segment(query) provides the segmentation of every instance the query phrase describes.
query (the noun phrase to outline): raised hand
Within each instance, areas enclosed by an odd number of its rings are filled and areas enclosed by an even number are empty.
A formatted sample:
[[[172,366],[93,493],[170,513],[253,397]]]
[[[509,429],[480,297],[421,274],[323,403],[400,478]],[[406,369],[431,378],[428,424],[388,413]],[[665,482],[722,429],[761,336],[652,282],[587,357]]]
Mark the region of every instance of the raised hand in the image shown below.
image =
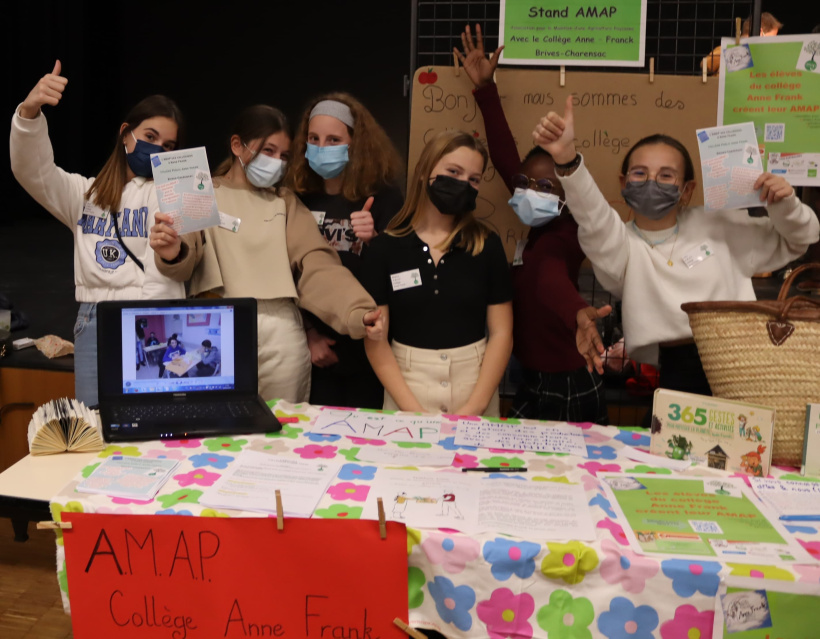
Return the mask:
[[[156,211],[154,218],[156,223],[150,228],[149,243],[151,247],[160,257],[166,261],[173,261],[179,254],[181,247],[181,240],[178,234],[172,227],[173,219],[168,215]]]
[[[493,76],[499,63],[499,56],[504,47],[503,45],[497,48],[491,60],[486,57],[481,26],[477,24],[475,44],[468,24],[461,36],[464,54],[454,47],[454,52],[460,60],[468,76],[476,87],[480,88],[493,82]]]
[[[588,371],[592,372],[593,367],[599,374],[603,374],[603,363],[601,357],[605,350],[596,325],[596,320],[608,316],[612,309],[611,305],[607,305],[599,309],[591,306],[579,310],[576,317],[577,324],[576,335],[576,345],[580,354],[585,358]]]
[[[59,103],[68,81],[65,77],[61,76],[61,62],[57,60],[51,73],[46,74],[42,77],[31,91],[22,104],[19,109],[20,116],[27,119],[32,119],[37,117],[43,105],[47,105],[55,106]]]
[[[794,193],[792,186],[785,178],[768,173],[763,173],[757,179],[754,186],[755,190],[760,190],[760,201],[763,202],[773,203],[778,202]]]
[[[571,94],[566,101],[564,115],[562,116],[552,110],[538,122],[533,133],[535,143],[551,154],[555,162],[561,164],[569,163],[575,158],[576,154],[574,127],[574,117],[572,99]]]
[[[361,211],[358,211],[351,214],[351,226],[357,238],[365,242],[369,242],[376,234],[373,218],[370,210],[374,201],[374,197],[370,196],[366,201]]]

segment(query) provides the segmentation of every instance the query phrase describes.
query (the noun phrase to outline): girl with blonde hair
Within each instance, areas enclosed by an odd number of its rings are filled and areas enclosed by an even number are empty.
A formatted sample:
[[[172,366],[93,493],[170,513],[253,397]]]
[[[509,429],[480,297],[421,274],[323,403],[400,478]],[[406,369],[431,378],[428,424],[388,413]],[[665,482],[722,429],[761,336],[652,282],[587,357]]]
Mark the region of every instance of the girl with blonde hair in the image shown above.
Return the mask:
[[[508,262],[499,236],[472,215],[488,159],[487,151],[475,137],[463,132],[445,130],[431,139],[422,152],[403,207],[384,232],[372,241],[362,268],[362,280],[381,310],[393,343],[364,341],[369,360],[385,388],[384,408],[472,415],[499,415],[498,387],[512,351],[512,291]]]

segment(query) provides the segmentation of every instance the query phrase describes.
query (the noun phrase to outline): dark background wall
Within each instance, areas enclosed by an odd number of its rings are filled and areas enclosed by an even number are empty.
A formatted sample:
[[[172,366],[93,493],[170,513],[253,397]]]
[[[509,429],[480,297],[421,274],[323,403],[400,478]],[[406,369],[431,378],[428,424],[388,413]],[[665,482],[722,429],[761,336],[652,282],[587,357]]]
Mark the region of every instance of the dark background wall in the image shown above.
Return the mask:
[[[409,101],[404,95],[404,77],[410,66],[411,3],[407,0],[320,0],[224,1],[219,3],[145,0],[137,3],[44,0],[37,2],[5,3],[1,25],[6,62],[1,113],[7,125],[14,111],[43,74],[50,72],[57,57],[69,82],[60,106],[45,109],[57,164],[68,171],[94,176],[112,151],[123,116],[140,99],[155,92],[169,95],[179,103],[188,121],[187,146],[206,146],[212,169],[226,156],[228,129],[235,114],[244,106],[264,102],[281,108],[295,124],[306,102],[316,95],[335,90],[346,90],[361,99],[390,135],[403,157],[406,153],[409,128]],[[44,312],[36,311],[33,296],[48,297],[53,332],[70,339],[76,308],[74,301],[71,232],[48,216],[18,185],[10,172],[8,154],[0,154],[0,187],[4,204],[0,209],[0,292],[11,297],[17,307],[39,316],[31,319],[42,325]]]

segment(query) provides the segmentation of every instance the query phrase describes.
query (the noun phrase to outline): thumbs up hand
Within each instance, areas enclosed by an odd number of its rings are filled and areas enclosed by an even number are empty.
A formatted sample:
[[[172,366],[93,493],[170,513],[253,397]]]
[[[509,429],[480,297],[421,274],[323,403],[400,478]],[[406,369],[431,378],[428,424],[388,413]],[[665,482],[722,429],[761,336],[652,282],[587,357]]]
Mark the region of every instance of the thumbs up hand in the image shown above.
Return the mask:
[[[20,116],[27,119],[32,119],[37,117],[42,106],[46,104],[55,106],[59,103],[68,81],[65,77],[61,76],[61,62],[57,60],[51,73],[46,74],[42,77],[31,91],[19,109]]]
[[[365,242],[369,242],[377,234],[375,230],[373,218],[370,210],[374,201],[374,197],[370,196],[366,201],[361,211],[358,211],[351,214],[351,222],[352,228],[357,238]]]
[[[551,111],[538,122],[533,133],[534,142],[552,155],[555,163],[564,164],[571,162],[576,156],[572,96],[567,97],[563,118],[557,112]]]

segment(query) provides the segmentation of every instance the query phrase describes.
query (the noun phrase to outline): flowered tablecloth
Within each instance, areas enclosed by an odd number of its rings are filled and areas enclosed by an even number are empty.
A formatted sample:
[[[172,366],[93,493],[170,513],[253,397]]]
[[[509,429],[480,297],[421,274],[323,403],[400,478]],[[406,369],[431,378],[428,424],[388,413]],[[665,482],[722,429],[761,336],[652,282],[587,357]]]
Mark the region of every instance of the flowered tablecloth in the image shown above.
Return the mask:
[[[495,534],[465,535],[448,530],[407,530],[410,623],[414,626],[435,629],[449,637],[581,639],[593,636],[614,639],[705,639],[711,636],[716,595],[721,578],[731,575],[820,583],[820,565],[779,567],[689,559],[658,559],[634,554],[596,475],[603,471],[672,474],[668,469],[632,462],[622,454],[627,447],[649,448],[649,437],[644,432],[581,424],[587,447],[587,459],[560,454],[478,449],[454,445],[455,419],[444,415],[440,448],[455,452],[453,467],[527,466],[527,474],[488,474],[497,481],[548,481],[582,483],[599,536],[594,543],[565,540],[521,540]],[[212,485],[244,449],[328,460],[343,458],[344,464],[314,513],[316,518],[358,518],[378,467],[356,459],[362,446],[386,446],[435,448],[436,444],[391,442],[306,432],[322,409],[305,404],[294,405],[281,401],[274,404],[276,416],[298,418],[275,434],[109,445],[99,456],[123,455],[180,459],[178,471],[149,503],[75,492],[75,486],[99,464],[89,465],[51,501],[53,519],[59,522],[63,511],[225,517],[260,517],[259,513],[210,509],[197,503],[205,487]],[[820,531],[816,524],[786,527],[812,556],[820,558]],[[58,531],[58,577],[67,611],[68,597],[62,538]],[[687,475],[727,476],[723,471],[692,467]],[[794,471],[772,469],[772,477],[795,478]]]

